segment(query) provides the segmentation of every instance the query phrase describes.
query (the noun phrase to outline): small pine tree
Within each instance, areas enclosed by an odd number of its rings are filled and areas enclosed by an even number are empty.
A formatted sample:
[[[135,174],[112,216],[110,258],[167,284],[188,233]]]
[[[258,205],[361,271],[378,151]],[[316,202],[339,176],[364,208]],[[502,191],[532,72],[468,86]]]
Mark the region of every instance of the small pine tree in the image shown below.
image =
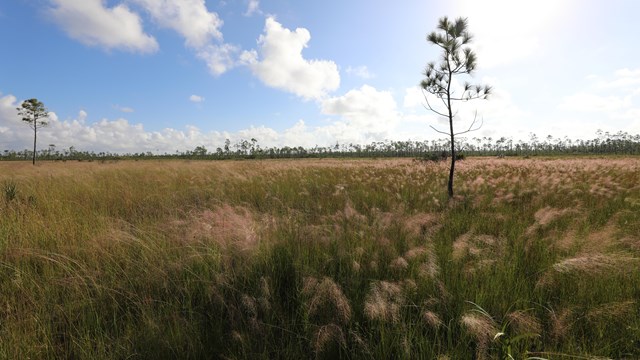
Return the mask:
[[[448,119],[449,123],[449,131],[440,131],[431,126],[436,131],[450,137],[450,154],[451,162],[448,185],[448,192],[449,198],[453,198],[453,182],[456,158],[455,149],[455,136],[479,129],[479,126],[474,128],[476,121],[475,117],[468,130],[455,133],[453,121],[455,116],[454,105],[456,101],[467,101],[475,99],[486,99],[491,91],[491,87],[466,83],[462,92],[457,95],[452,87],[453,77],[472,74],[476,67],[476,55],[467,45],[471,42],[472,36],[467,29],[469,21],[465,18],[458,18],[452,23],[446,16],[439,20],[438,29],[427,36],[427,41],[442,49],[442,57],[439,64],[432,62],[428,64],[424,72],[425,79],[421,83],[422,89],[428,93],[434,95],[442,101],[445,110],[441,111],[436,109],[429,104],[427,96],[425,98],[429,109],[435,113]]]
[[[28,124],[34,130],[33,157],[32,161],[35,166],[36,156],[37,132],[39,128],[49,125],[45,119],[48,119],[48,111],[42,102],[34,98],[24,101],[18,109],[18,115],[22,117],[22,121]]]

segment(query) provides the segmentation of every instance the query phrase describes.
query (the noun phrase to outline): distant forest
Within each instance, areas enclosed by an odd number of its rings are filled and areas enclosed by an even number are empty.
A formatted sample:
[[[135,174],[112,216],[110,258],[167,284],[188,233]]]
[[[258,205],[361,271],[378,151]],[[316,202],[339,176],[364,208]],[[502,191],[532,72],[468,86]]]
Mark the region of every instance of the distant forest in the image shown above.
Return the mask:
[[[59,149],[52,143],[47,149],[39,150],[37,156],[39,160],[55,160],[59,161],[74,160],[82,161],[140,159],[201,159],[205,160],[248,159],[313,158],[347,158],[410,157],[431,160],[441,160],[446,158],[450,143],[448,139],[442,139],[426,141],[396,141],[390,140],[375,142],[365,145],[349,143],[323,147],[317,146],[310,148],[285,146],[281,147],[262,147],[257,139],[240,140],[233,144],[227,139],[224,146],[209,150],[203,146],[198,146],[193,150],[171,153],[155,153],[151,152],[123,153],[84,151],[71,147],[67,149]],[[549,135],[543,138],[531,133],[529,141],[521,140],[517,141],[504,137],[497,138],[487,137],[460,138],[456,143],[457,151],[462,156],[539,156],[562,155],[598,155],[605,154],[640,155],[640,134],[632,135],[625,132],[613,133],[598,131],[594,139],[584,140],[573,140],[567,137],[555,137]],[[21,151],[5,150],[0,156],[0,160],[30,160],[34,152],[26,149]]]

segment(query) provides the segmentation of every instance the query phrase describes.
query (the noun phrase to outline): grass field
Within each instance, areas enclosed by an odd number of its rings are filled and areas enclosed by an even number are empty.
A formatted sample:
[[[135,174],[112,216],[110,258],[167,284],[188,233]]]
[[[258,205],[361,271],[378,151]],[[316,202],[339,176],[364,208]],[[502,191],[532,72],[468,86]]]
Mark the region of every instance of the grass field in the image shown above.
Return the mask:
[[[331,358],[362,359],[478,359],[538,357],[547,359],[640,358],[640,158],[608,158],[592,159],[470,159],[457,163],[456,199],[446,200],[447,165],[406,160],[172,161],[42,163],[35,167],[25,162],[0,163],[0,359],[158,359],[169,358],[274,359]]]

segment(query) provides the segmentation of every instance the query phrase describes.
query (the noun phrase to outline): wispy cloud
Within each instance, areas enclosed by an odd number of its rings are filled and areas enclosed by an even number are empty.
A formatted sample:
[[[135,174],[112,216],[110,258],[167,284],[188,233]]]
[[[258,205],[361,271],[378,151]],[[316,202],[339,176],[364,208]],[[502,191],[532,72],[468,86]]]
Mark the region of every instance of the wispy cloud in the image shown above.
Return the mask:
[[[199,103],[204,101],[205,100],[204,97],[197,95],[191,95],[189,98],[190,101],[195,103]]]
[[[133,113],[135,110],[133,108],[125,106],[116,105],[112,106],[117,110],[126,113]]]
[[[355,66],[357,67],[348,66],[345,70],[347,74],[359,77],[363,79],[370,79],[375,77],[375,75],[371,73],[367,67],[368,66]]]
[[[261,14],[262,12],[259,7],[259,0],[249,0],[246,12],[243,14],[246,16],[251,16],[255,14]]]

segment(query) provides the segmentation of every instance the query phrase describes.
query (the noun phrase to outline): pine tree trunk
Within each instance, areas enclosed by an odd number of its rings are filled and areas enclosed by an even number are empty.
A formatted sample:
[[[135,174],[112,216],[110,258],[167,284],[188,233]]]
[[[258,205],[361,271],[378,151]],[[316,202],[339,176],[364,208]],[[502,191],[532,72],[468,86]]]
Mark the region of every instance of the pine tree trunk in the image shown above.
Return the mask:
[[[455,167],[456,157],[454,139],[453,131],[453,127],[451,124],[451,162],[449,175],[448,186],[448,193],[449,199],[452,199],[454,195],[453,188],[454,173]],[[452,120],[451,123],[452,125]]]
[[[451,80],[453,75],[450,64],[448,63],[449,74],[449,78],[447,86],[447,104],[449,120],[450,129],[451,153],[451,163],[449,175],[448,186],[448,191],[449,201],[454,197],[453,187],[455,164],[456,159],[455,152],[455,137],[453,123],[453,115],[451,103]]]
[[[37,132],[37,119],[35,119],[34,124],[34,138],[33,153],[32,164],[35,165],[36,157],[36,150]]]

